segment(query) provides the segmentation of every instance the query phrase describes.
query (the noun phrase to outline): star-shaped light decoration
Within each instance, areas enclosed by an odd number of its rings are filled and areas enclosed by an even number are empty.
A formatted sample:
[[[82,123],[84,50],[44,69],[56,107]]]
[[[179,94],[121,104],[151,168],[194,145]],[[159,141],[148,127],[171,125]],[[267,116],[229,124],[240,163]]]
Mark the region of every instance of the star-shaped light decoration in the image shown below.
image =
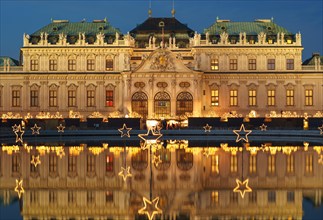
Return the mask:
[[[323,165],[323,155],[322,153],[319,157],[318,162],[319,164]]]
[[[33,124],[35,125],[32,127],[31,126],[32,134],[35,135],[40,134],[39,129],[40,131],[41,127],[38,127],[37,124]]]
[[[152,162],[152,164],[153,162],[155,166],[158,167],[159,164],[162,163],[161,157],[159,154],[158,156],[154,155]]]
[[[13,132],[14,132],[18,131],[18,127],[21,125],[18,126],[16,123],[13,127],[12,125]]]
[[[157,134],[161,134],[162,126],[158,125],[151,127],[153,128],[152,132],[153,130],[153,133]]]
[[[130,137],[130,130],[131,132],[132,128],[127,128],[126,124],[124,123],[122,128],[118,129],[119,132],[121,132],[121,137],[128,136],[126,137]]]
[[[61,123],[57,128],[59,133],[62,132],[60,133],[64,133],[65,125],[64,127]]]
[[[320,135],[323,135],[323,123],[321,127],[318,127],[318,128],[320,131]]]
[[[236,179],[237,186],[233,189],[233,192],[239,192],[242,198],[244,198],[244,196],[246,192],[252,192],[252,189],[248,186],[249,180],[249,179],[244,180],[243,182],[238,179]]]
[[[128,177],[132,177],[132,175],[130,171],[130,166],[126,167],[128,168],[121,167],[121,171],[117,174],[122,177],[125,182]]]
[[[262,131],[266,131],[267,129],[267,125],[263,124],[260,126],[259,126],[261,130]]]
[[[32,155],[31,164],[32,164],[36,167],[40,164],[41,164],[40,158],[39,154],[38,156]]]
[[[146,145],[153,144],[157,143],[157,140],[162,137],[162,134],[155,133],[152,128],[149,128],[146,134],[138,134],[138,138],[139,136],[143,141],[144,139],[144,143],[141,145],[141,149],[143,150],[147,149],[148,146]],[[154,137],[155,138],[151,139],[146,138],[150,136],[154,136]],[[151,132],[151,135],[150,134]]]
[[[14,132],[16,136],[16,143],[19,142],[23,143],[23,137],[22,137],[24,133],[24,130],[22,130],[20,125],[16,128],[18,129],[14,131]]]
[[[151,220],[153,219],[155,215],[162,214],[162,210],[158,207],[159,197],[157,197],[151,201],[144,197],[143,196],[144,207],[139,210],[138,209],[138,214],[140,214],[147,215],[148,219]]]
[[[20,199],[23,193],[24,193],[24,189],[22,185],[23,181],[24,180],[20,180],[16,179],[16,186],[14,190],[18,193],[18,198]]]
[[[207,124],[203,127],[205,132],[210,132],[212,128],[212,126],[210,126]]]
[[[237,135],[236,142],[238,142],[242,140],[246,141],[244,142],[249,142],[248,137],[248,135],[253,131],[251,130],[245,130],[244,124],[242,124],[239,130],[233,130],[233,132]],[[244,137],[241,137],[242,133]]]

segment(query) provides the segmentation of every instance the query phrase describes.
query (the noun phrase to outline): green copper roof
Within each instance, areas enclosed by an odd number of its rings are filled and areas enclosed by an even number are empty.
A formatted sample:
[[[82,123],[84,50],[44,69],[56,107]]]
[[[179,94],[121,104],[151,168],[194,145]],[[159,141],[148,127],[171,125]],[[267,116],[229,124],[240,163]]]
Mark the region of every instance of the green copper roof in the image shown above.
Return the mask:
[[[9,59],[10,66],[19,66],[19,61],[7,56],[0,56],[0,66],[4,66],[4,61],[5,59]]]
[[[319,57],[320,59],[320,64],[323,65],[323,56],[320,56],[318,55],[320,54],[316,55],[314,57],[314,55],[310,58],[304,61],[302,65],[315,65],[315,59],[313,59],[317,56],[319,56]]]
[[[209,28],[205,29],[204,33],[209,32],[210,35],[219,35],[224,31],[226,32],[230,35],[239,35],[241,31],[242,32],[246,32],[246,35],[257,35],[261,32],[263,32],[267,34],[268,35],[275,35],[279,32],[283,32],[287,35],[291,35],[293,34],[286,29],[270,21],[264,22],[259,21],[249,22],[237,22],[225,21],[223,22],[217,22],[210,26]]]
[[[101,32],[102,33],[106,35],[115,35],[116,32],[121,33],[120,30],[110,25],[111,24],[104,20],[97,22],[77,22],[71,23],[67,21],[55,22],[55,21],[42,28],[30,35],[33,36],[40,36],[41,31],[42,32],[46,32],[49,36],[54,35],[58,35],[61,33],[71,36],[71,35],[76,36],[80,33],[85,33],[85,35],[95,35]]]

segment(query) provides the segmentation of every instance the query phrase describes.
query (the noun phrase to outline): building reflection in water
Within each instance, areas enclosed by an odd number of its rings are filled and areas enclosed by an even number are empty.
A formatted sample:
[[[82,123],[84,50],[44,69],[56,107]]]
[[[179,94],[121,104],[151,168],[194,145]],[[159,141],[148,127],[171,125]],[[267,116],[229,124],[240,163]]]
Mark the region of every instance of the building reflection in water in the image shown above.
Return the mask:
[[[18,194],[14,191],[17,180],[23,180],[24,191],[20,201],[21,215],[26,219],[148,219],[137,212],[143,207],[143,197],[149,198],[151,185],[152,198],[159,197],[158,207],[162,210],[162,215],[155,215],[155,219],[193,219],[200,220],[233,219],[302,219],[303,213],[302,201],[304,197],[309,198],[317,206],[321,205],[323,194],[323,146],[311,146],[307,144],[295,146],[273,146],[269,143],[258,146],[243,145],[233,146],[223,143],[218,147],[188,147],[188,141],[168,141],[164,143],[154,144],[144,151],[139,146],[109,146],[105,144],[95,147],[84,144],[69,147],[57,146],[2,146],[0,153],[0,197],[5,205],[18,198]],[[246,191],[244,197],[232,190],[237,186],[236,180],[249,179],[250,192]],[[130,167],[131,176],[124,179],[118,174],[125,165]],[[150,157],[152,157],[152,168],[150,173]]]

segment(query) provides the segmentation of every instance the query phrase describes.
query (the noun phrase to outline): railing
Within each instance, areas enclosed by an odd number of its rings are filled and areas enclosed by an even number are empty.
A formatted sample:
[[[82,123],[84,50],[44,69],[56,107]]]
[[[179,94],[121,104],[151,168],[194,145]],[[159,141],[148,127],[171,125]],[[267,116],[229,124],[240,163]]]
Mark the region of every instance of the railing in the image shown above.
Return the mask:
[[[0,68],[0,72],[22,72],[23,70],[23,66],[10,66],[9,68],[7,67],[2,67]]]
[[[310,66],[302,66],[302,70],[315,71],[317,71],[322,70],[323,72],[323,65],[318,66],[312,65]]]

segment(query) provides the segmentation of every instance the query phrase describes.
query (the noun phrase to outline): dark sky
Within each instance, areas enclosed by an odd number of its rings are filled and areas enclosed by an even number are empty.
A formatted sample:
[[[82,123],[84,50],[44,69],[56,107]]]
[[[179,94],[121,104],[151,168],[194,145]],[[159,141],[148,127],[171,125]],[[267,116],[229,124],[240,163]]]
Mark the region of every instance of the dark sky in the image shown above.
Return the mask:
[[[0,56],[8,56],[19,59],[19,49],[22,45],[23,37],[23,33],[31,34],[51,22],[51,19],[66,19],[76,23],[84,18],[88,21],[107,18],[112,25],[118,28],[124,33],[128,32],[147,18],[148,14],[149,0],[142,1],[132,0],[127,1],[119,0],[115,1],[105,0],[85,0],[81,1],[77,0],[19,0],[0,0]],[[215,22],[217,16],[221,19],[229,19],[233,21],[253,21],[260,18],[274,18],[274,22],[284,27],[288,30],[294,33],[301,32],[302,36],[302,43],[304,48],[303,55],[303,60],[310,57],[313,52],[318,52],[323,56],[323,0],[291,0],[287,1],[281,0],[234,0],[236,1],[224,0],[220,1],[214,0],[203,1],[189,0],[175,0],[176,17],[183,23],[188,24],[189,27],[201,33],[206,28],[207,28]],[[172,1],[160,0],[152,0],[153,17],[171,17]]]

